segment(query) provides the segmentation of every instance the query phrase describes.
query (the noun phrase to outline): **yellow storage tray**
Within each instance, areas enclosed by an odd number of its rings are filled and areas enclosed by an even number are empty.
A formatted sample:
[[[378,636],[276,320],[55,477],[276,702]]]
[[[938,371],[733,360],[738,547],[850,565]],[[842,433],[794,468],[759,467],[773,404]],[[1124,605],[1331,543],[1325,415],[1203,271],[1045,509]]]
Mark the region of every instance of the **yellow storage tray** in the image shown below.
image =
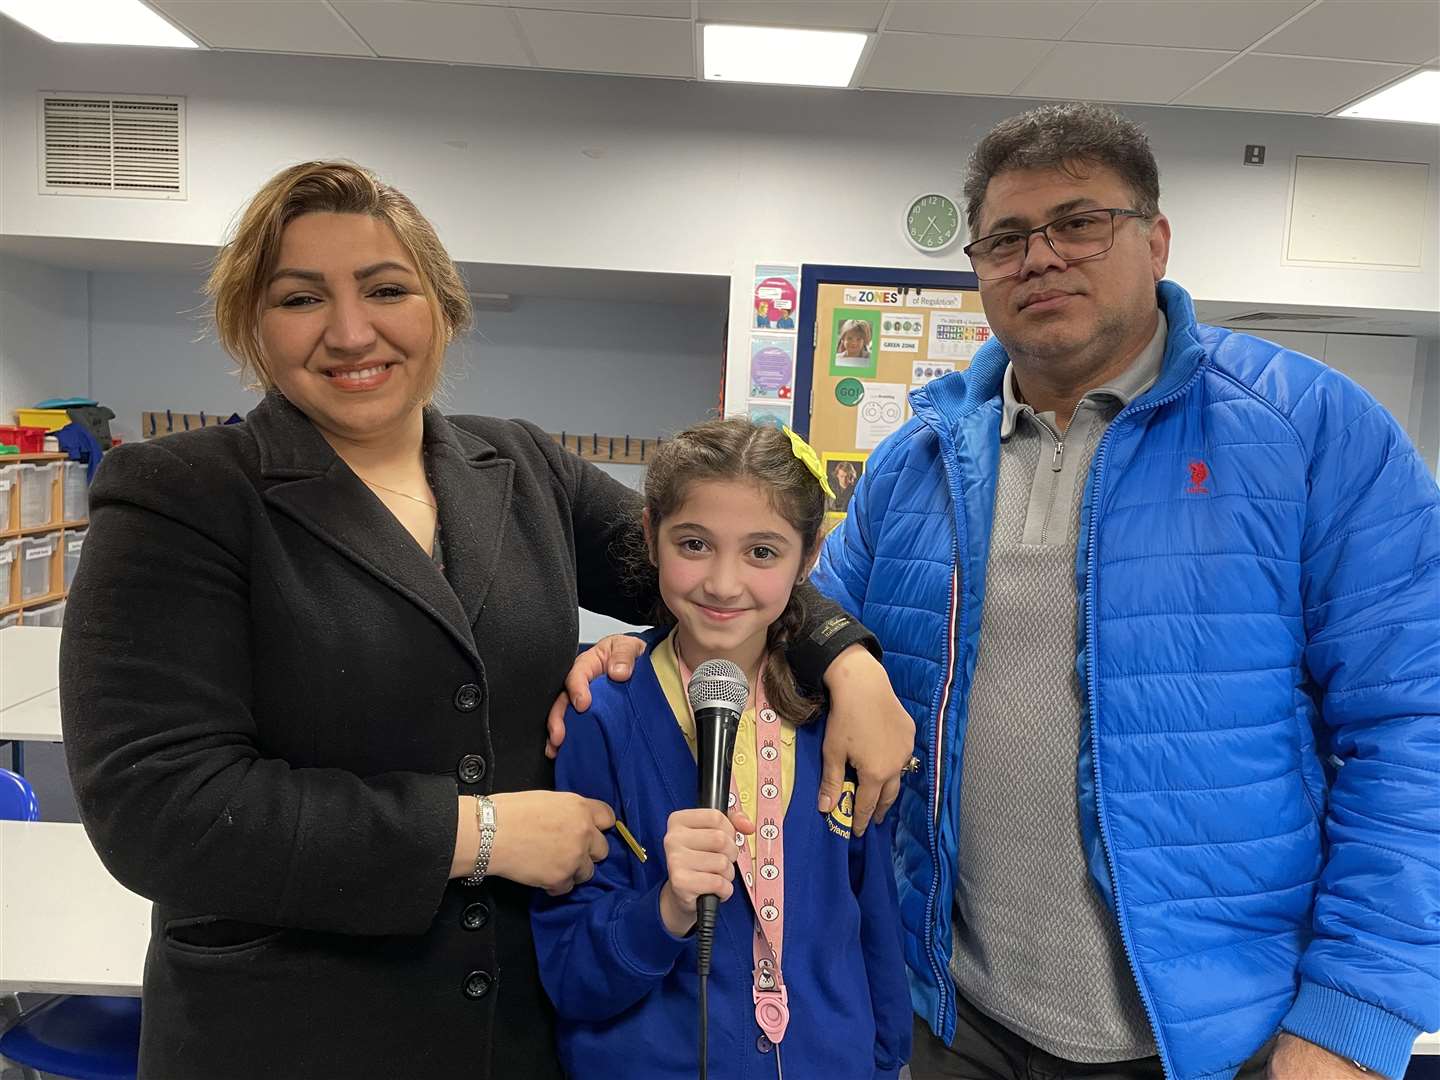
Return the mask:
[[[23,408],[15,410],[18,426],[44,427],[47,432],[58,430],[71,422],[66,409],[45,409]]]

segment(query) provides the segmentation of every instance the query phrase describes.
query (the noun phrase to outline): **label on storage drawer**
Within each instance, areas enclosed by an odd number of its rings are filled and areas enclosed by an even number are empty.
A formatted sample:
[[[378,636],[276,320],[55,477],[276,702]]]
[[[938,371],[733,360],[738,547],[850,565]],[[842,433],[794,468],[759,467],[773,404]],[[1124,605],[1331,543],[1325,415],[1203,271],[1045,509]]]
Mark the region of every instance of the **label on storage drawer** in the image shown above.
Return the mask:
[[[72,540],[67,543],[66,551],[69,553],[79,553],[83,547],[84,543],[84,540]]]
[[[0,493],[8,492],[11,488],[13,483],[10,479],[0,479]]]
[[[53,552],[53,546],[48,547],[43,547],[33,548],[27,551],[25,557],[27,561],[50,556]]]
[[[12,547],[11,549],[0,550],[0,565],[8,564],[14,560],[15,551]]]

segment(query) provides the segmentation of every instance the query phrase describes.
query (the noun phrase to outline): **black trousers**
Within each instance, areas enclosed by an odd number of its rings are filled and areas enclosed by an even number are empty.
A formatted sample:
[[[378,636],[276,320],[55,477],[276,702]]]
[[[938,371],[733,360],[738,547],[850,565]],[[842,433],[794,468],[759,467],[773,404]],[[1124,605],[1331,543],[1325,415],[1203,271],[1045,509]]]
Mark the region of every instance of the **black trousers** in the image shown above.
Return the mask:
[[[1163,1080],[1163,1071],[1158,1056],[1108,1063],[1091,1064],[1068,1061],[1041,1050],[973,1006],[962,997],[957,997],[957,1023],[954,1043],[948,1047],[930,1031],[928,1022],[915,1016],[910,1071],[911,1080]],[[1264,1080],[1272,1043],[1267,1043],[1242,1066],[1236,1080]]]

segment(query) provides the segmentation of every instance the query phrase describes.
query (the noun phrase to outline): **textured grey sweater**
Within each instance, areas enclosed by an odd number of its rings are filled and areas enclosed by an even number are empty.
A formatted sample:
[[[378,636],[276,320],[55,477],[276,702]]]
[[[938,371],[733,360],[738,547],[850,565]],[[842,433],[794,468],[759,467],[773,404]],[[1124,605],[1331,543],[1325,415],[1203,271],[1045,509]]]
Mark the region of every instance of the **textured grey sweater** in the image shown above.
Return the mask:
[[[1076,1062],[1110,1062],[1148,1056],[1156,1049],[1112,915],[1090,880],[1078,823],[1077,770],[1083,708],[1075,666],[1077,633],[1076,551],[1081,503],[1094,451],[1110,419],[1159,377],[1167,325],[1163,313],[1153,340],[1119,379],[1086,395],[1062,437],[1051,414],[1037,414],[1019,401],[1007,369],[997,489],[977,666],[970,692],[962,774],[955,948],[951,967],[961,993],[985,1013],[1045,1051]]]

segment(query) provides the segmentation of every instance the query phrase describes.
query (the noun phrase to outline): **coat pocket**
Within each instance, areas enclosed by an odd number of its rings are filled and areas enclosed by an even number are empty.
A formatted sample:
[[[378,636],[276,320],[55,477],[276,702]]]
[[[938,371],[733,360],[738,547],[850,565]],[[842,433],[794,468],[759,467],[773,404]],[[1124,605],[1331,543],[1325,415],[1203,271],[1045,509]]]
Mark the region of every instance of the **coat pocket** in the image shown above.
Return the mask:
[[[211,916],[197,916],[166,921],[163,928],[163,937],[166,948],[185,954],[200,956],[225,956],[249,953],[263,948],[277,941],[288,932],[284,929],[267,925]]]

